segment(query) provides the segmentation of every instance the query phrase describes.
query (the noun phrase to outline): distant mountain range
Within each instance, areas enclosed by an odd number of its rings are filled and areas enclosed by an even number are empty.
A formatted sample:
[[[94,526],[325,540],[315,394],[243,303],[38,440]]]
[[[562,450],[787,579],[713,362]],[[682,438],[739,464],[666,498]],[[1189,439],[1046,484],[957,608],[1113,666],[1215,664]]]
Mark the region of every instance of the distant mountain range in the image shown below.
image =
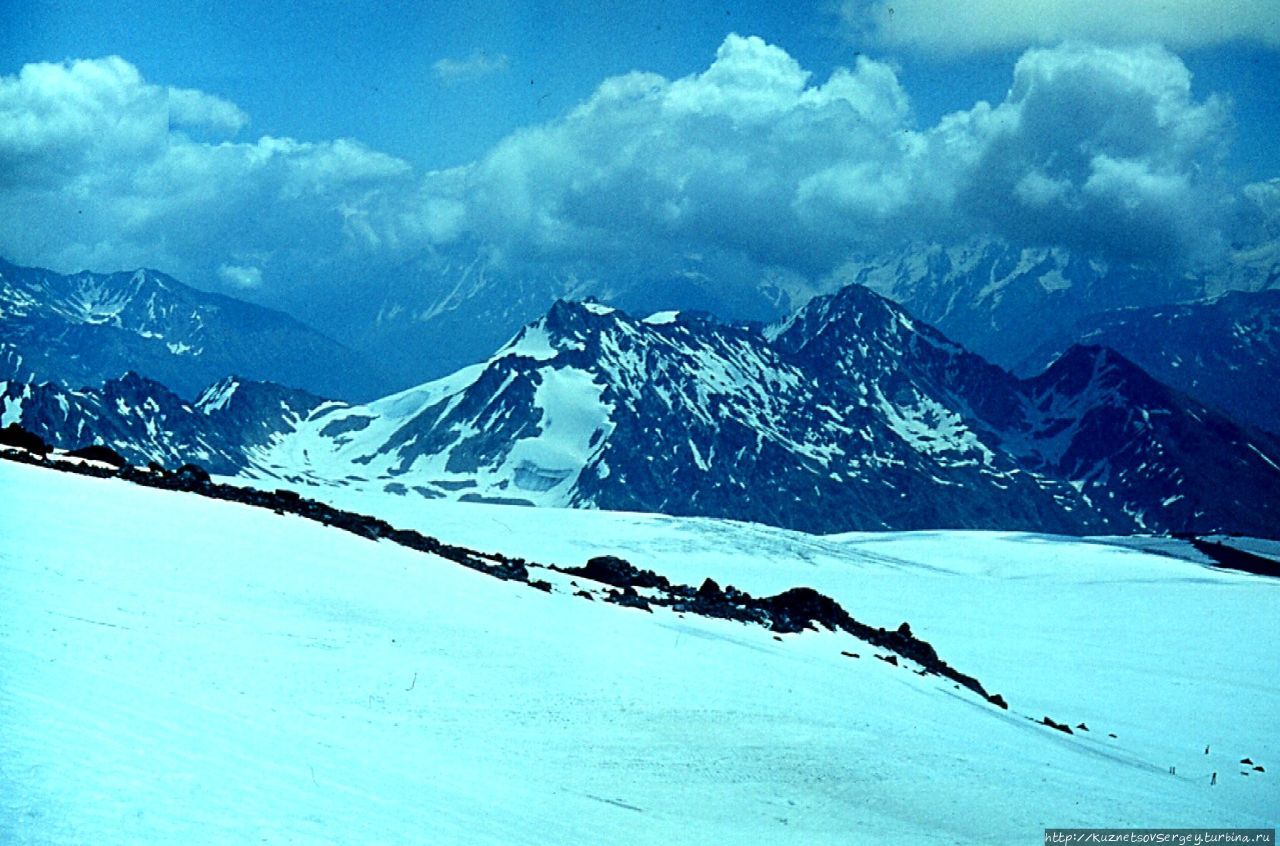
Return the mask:
[[[602,267],[585,262],[511,263],[481,245],[461,243],[406,264],[397,273],[361,281],[362,298],[327,311],[343,315],[332,331],[368,356],[395,368],[404,387],[438,377],[483,360],[521,326],[538,318],[558,299],[581,300],[591,298],[637,315],[664,310],[707,311],[727,320],[771,321],[788,316],[814,296],[857,283],[872,288],[991,362],[1024,375],[1033,375],[1046,361],[1027,362],[1028,354],[1052,339],[1055,354],[1083,338],[1070,333],[1099,314],[1214,298],[1231,291],[1259,291],[1280,286],[1280,249],[1271,243],[1231,253],[1218,267],[1193,273],[1101,259],[1059,248],[1019,247],[997,239],[977,238],[957,245],[911,244],[891,252],[850,260],[826,278],[808,279],[781,269],[744,265],[716,255],[674,255],[659,263]]]
[[[1109,347],[1125,355],[1159,380],[1224,411],[1236,420],[1280,433],[1280,295],[1280,289],[1255,292],[1232,292],[1210,300],[1145,308],[1120,309],[1089,316],[1070,326],[1046,333],[1048,337],[1026,360],[1021,369],[1034,373],[1058,357],[1071,343],[1082,342]]]
[[[819,291],[783,274],[740,268],[728,279],[724,268],[700,256],[673,256],[662,264],[603,268],[586,263],[546,264],[510,263],[477,244],[461,244],[443,252],[426,254],[384,278],[361,281],[368,296],[342,310],[344,322],[340,334],[368,356],[395,368],[405,387],[445,375],[485,359],[524,325],[539,318],[558,300],[594,300],[640,314],[672,309],[704,311],[729,319],[768,322],[789,313]]]
[[[365,405],[352,405],[244,380],[223,380],[189,405],[159,385],[132,375],[93,392],[5,385],[4,423],[17,421],[61,445],[80,445],[94,436],[132,457],[203,461],[216,471],[313,484],[355,486],[423,497],[725,516],[817,532],[857,529],[998,528],[1083,533],[1223,530],[1271,536],[1280,522],[1280,444],[1157,382],[1120,354],[1098,347],[1074,347],[1034,380],[1021,381],[962,348],[868,289],[851,286],[834,295],[817,298],[787,321],[762,331],[717,322],[706,315],[666,312],[639,319],[598,303],[559,302],[490,358],[445,378]]]
[[[358,399],[373,396],[378,386],[373,369],[355,352],[284,314],[228,297],[196,290],[152,269],[104,274],[86,272],[64,275],[37,268],[23,268],[0,260],[0,378],[30,383],[53,381],[70,388],[100,385],[131,370],[159,382],[189,400],[212,382],[234,373],[330,395]]]
[[[1203,298],[1214,283],[1204,278],[1159,268],[1104,261],[1059,248],[1021,248],[993,239],[976,239],[962,245],[915,244],[897,252],[847,263],[836,275],[841,284],[860,283],[904,306],[907,310],[994,363],[1015,371],[1049,334],[1103,312]],[[1264,285],[1266,281],[1242,275],[1232,283]]]

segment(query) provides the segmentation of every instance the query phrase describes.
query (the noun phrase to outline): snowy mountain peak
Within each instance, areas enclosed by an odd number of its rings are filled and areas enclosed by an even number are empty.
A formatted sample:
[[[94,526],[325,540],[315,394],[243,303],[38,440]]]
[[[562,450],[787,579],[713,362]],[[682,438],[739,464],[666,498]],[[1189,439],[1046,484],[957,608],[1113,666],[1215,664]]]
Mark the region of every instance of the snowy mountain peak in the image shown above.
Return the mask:
[[[935,365],[911,366],[940,351],[935,343],[913,343],[918,331],[905,315],[870,291],[855,291],[815,307],[832,320],[861,301],[860,319],[876,347],[876,372],[847,379],[808,351],[799,356],[754,330],[687,313],[656,321],[595,304],[559,301],[484,363],[447,378],[372,404],[319,412],[280,443],[261,463],[320,482],[333,479],[424,496],[721,515],[819,530],[924,525],[941,519],[955,525],[981,525],[997,513],[1002,524],[1073,527],[1082,519],[1063,510],[1070,493],[1052,492],[998,451],[996,440],[967,421],[967,408],[923,376]],[[815,326],[807,317],[796,325]]]
[[[865,356],[869,344],[890,350],[921,342],[953,354],[967,354],[961,347],[951,342],[933,327],[916,320],[896,304],[862,285],[850,285],[832,294],[816,297],[771,332],[782,347],[796,353],[826,355],[858,351]]]

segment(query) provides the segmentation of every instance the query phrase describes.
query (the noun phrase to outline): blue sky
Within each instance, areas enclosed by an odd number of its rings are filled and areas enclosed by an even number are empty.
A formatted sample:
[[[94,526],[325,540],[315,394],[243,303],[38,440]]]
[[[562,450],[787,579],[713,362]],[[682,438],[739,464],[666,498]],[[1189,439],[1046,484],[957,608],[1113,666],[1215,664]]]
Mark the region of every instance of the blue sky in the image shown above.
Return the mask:
[[[425,251],[480,244],[513,262],[610,264],[680,255],[720,255],[731,268],[769,268],[818,280],[851,253],[889,249],[906,240],[959,240],[977,234],[1085,250],[1108,258],[1192,264],[1280,221],[1280,118],[1280,20],[1270,0],[1165,0],[1108,5],[1078,0],[830,0],[820,3],[454,3],[317,0],[310,2],[117,2],[0,0],[0,255],[65,270],[155,265],[203,286],[238,291],[282,305],[316,281],[391,270]]]

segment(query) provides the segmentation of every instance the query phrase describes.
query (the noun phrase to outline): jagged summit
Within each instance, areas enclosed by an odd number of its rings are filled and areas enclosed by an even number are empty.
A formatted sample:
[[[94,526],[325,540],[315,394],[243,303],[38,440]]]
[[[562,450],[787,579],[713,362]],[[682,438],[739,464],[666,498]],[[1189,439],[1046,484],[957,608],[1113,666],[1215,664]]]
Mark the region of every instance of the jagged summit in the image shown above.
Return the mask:
[[[68,389],[50,381],[39,385],[0,380],[0,405],[4,410],[4,423],[17,422],[49,442],[66,449],[95,444],[107,445],[136,465],[156,461],[172,468],[193,461],[216,473],[235,474],[249,464],[253,452],[299,422],[324,401],[314,395],[272,384],[228,378],[204,391],[197,402],[190,403],[156,381],[131,371],[96,388]]]

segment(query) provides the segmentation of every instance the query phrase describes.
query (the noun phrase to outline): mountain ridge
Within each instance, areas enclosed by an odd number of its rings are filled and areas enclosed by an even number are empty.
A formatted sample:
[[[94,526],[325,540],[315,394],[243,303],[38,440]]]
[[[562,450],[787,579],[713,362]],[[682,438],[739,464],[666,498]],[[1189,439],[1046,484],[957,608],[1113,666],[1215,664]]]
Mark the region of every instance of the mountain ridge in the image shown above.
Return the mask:
[[[602,304],[557,302],[542,319],[530,324],[485,363],[369,405],[329,409],[282,438],[256,463],[297,481],[341,478],[353,484],[413,489],[423,496],[734,517],[815,531],[846,529],[1037,526],[1071,533],[1206,529],[1216,519],[1206,491],[1192,498],[1204,505],[1176,518],[1159,514],[1170,495],[1145,468],[1115,466],[1108,471],[1133,480],[1115,505],[1116,490],[1026,446],[1061,437],[1044,422],[1044,412],[1069,400],[1102,429],[1109,418],[1099,411],[1116,401],[1127,410],[1123,420],[1154,411],[1180,420],[1173,430],[1244,473],[1236,481],[1262,504],[1233,501],[1230,520],[1254,530],[1266,527],[1276,497],[1268,493],[1276,444],[1173,392],[1080,396],[1090,385],[1059,383],[1054,398],[1035,394],[1045,383],[1021,380],[974,355],[867,289],[854,286],[811,302],[791,320],[762,332],[668,311],[637,319]],[[1220,473],[1201,469],[1187,477],[1219,479]],[[1133,456],[1151,453],[1146,441]]]
[[[720,322],[705,314],[664,311],[639,319],[602,303],[558,300],[484,362],[369,403],[351,404],[232,378],[209,387],[191,404],[142,385],[110,383],[98,394],[6,385],[5,422],[35,416],[36,428],[56,442],[100,428],[104,441],[172,457],[185,451],[214,464],[215,471],[289,484],[351,486],[427,498],[728,517],[820,533],[865,529],[992,528],[1092,534],[1164,531],[1275,533],[1280,485],[1280,444],[1152,379],[1127,358],[1099,348],[1075,347],[1037,377],[1024,381],[977,356],[866,287],[855,285],[814,299],[787,320],[768,327]],[[166,425],[175,429],[174,444],[153,442]],[[113,415],[126,417],[126,426],[100,422]]]
[[[97,443],[110,447],[134,464],[143,465],[153,461],[171,467],[195,461],[214,473],[233,475],[245,467],[248,453],[294,425],[326,401],[305,392],[271,383],[256,383],[230,376],[208,387],[195,402],[188,402],[160,383],[131,371],[96,388],[70,389],[49,381],[38,385],[0,380],[0,425],[17,423],[57,447],[75,448]]]
[[[307,388],[322,394],[365,397],[373,370],[358,354],[286,314],[222,294],[197,290],[166,274],[148,269],[102,273],[59,274],[42,268],[27,268],[0,260],[0,377],[32,383],[56,381],[71,389],[99,385],[130,370],[157,380],[188,399],[213,381],[234,372],[254,378]]]
[[[1120,309],[1088,316],[1045,340],[1025,358],[1018,371],[1040,371],[1072,342],[1099,344],[1120,352],[1152,375],[1204,403],[1223,410],[1236,420],[1280,433],[1280,395],[1273,388],[1280,371],[1280,289],[1253,292],[1233,291],[1208,299],[1155,307]]]

